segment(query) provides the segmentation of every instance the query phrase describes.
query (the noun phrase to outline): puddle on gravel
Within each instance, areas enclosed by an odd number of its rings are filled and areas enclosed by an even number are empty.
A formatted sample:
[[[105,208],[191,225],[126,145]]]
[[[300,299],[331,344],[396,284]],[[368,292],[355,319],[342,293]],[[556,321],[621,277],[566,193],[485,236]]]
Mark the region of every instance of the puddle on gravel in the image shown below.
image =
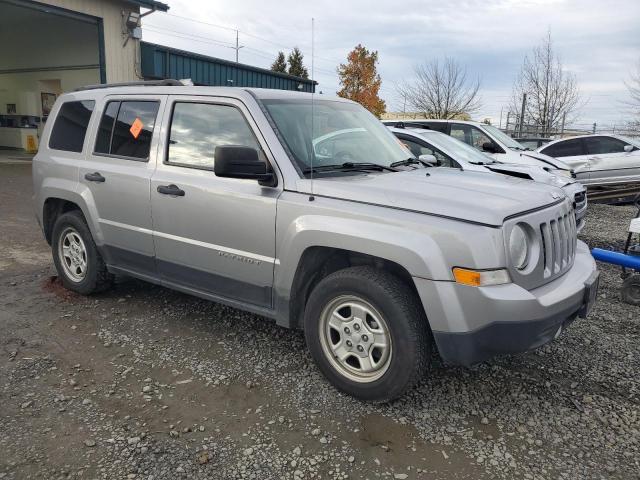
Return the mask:
[[[78,301],[79,295],[69,290],[64,287],[60,279],[57,275],[53,275],[43,280],[42,285],[42,289],[47,292],[52,293],[57,297],[67,302]]]

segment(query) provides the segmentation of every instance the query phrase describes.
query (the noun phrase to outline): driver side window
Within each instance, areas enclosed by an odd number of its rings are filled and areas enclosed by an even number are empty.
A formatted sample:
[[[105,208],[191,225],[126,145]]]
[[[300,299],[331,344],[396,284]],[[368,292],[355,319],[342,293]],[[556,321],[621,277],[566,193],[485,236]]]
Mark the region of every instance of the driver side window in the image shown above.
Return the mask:
[[[451,136],[481,151],[483,151],[482,147],[484,143],[493,143],[491,139],[478,128],[467,124],[452,124],[450,136]]]
[[[400,139],[402,143],[409,148],[413,155],[417,158],[421,155],[432,155],[436,158],[438,167],[458,168],[460,166],[453,159],[436,149],[425,144],[421,144],[413,140],[404,137]]]

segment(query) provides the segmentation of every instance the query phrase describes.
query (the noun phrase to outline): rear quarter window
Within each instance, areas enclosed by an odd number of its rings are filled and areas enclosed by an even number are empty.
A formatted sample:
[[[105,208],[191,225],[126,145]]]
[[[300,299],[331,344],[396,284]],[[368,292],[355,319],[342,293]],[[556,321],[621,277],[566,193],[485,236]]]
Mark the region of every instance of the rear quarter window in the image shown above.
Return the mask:
[[[63,103],[59,111],[54,123],[49,141],[49,148],[57,150],[80,153],[82,150],[89,122],[96,102],[92,100],[86,100],[84,101],[72,101]]]

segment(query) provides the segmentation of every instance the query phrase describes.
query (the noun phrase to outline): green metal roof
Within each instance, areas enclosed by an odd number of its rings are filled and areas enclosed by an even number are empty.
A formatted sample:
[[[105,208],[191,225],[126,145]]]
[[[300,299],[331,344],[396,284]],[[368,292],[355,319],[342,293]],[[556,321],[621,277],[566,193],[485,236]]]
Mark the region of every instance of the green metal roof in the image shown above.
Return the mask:
[[[315,90],[316,81],[311,80],[252,66],[189,52],[146,42],[141,42],[141,64],[142,76],[146,79],[185,79],[189,78],[197,85],[249,87],[311,92]]]
[[[134,4],[140,7],[148,9],[160,11],[165,12],[169,10],[169,5],[164,3],[153,0],[125,0],[129,3]]]

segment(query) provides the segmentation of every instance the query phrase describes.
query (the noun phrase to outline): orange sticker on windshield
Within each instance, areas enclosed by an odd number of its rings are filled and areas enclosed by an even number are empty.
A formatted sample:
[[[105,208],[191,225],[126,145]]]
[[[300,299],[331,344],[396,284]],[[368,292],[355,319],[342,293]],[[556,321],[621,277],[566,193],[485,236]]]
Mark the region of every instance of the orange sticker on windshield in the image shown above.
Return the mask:
[[[130,128],[130,132],[134,138],[135,139],[137,139],[141,131],[142,131],[143,125],[142,121],[138,118],[136,118],[134,122],[132,124]]]

